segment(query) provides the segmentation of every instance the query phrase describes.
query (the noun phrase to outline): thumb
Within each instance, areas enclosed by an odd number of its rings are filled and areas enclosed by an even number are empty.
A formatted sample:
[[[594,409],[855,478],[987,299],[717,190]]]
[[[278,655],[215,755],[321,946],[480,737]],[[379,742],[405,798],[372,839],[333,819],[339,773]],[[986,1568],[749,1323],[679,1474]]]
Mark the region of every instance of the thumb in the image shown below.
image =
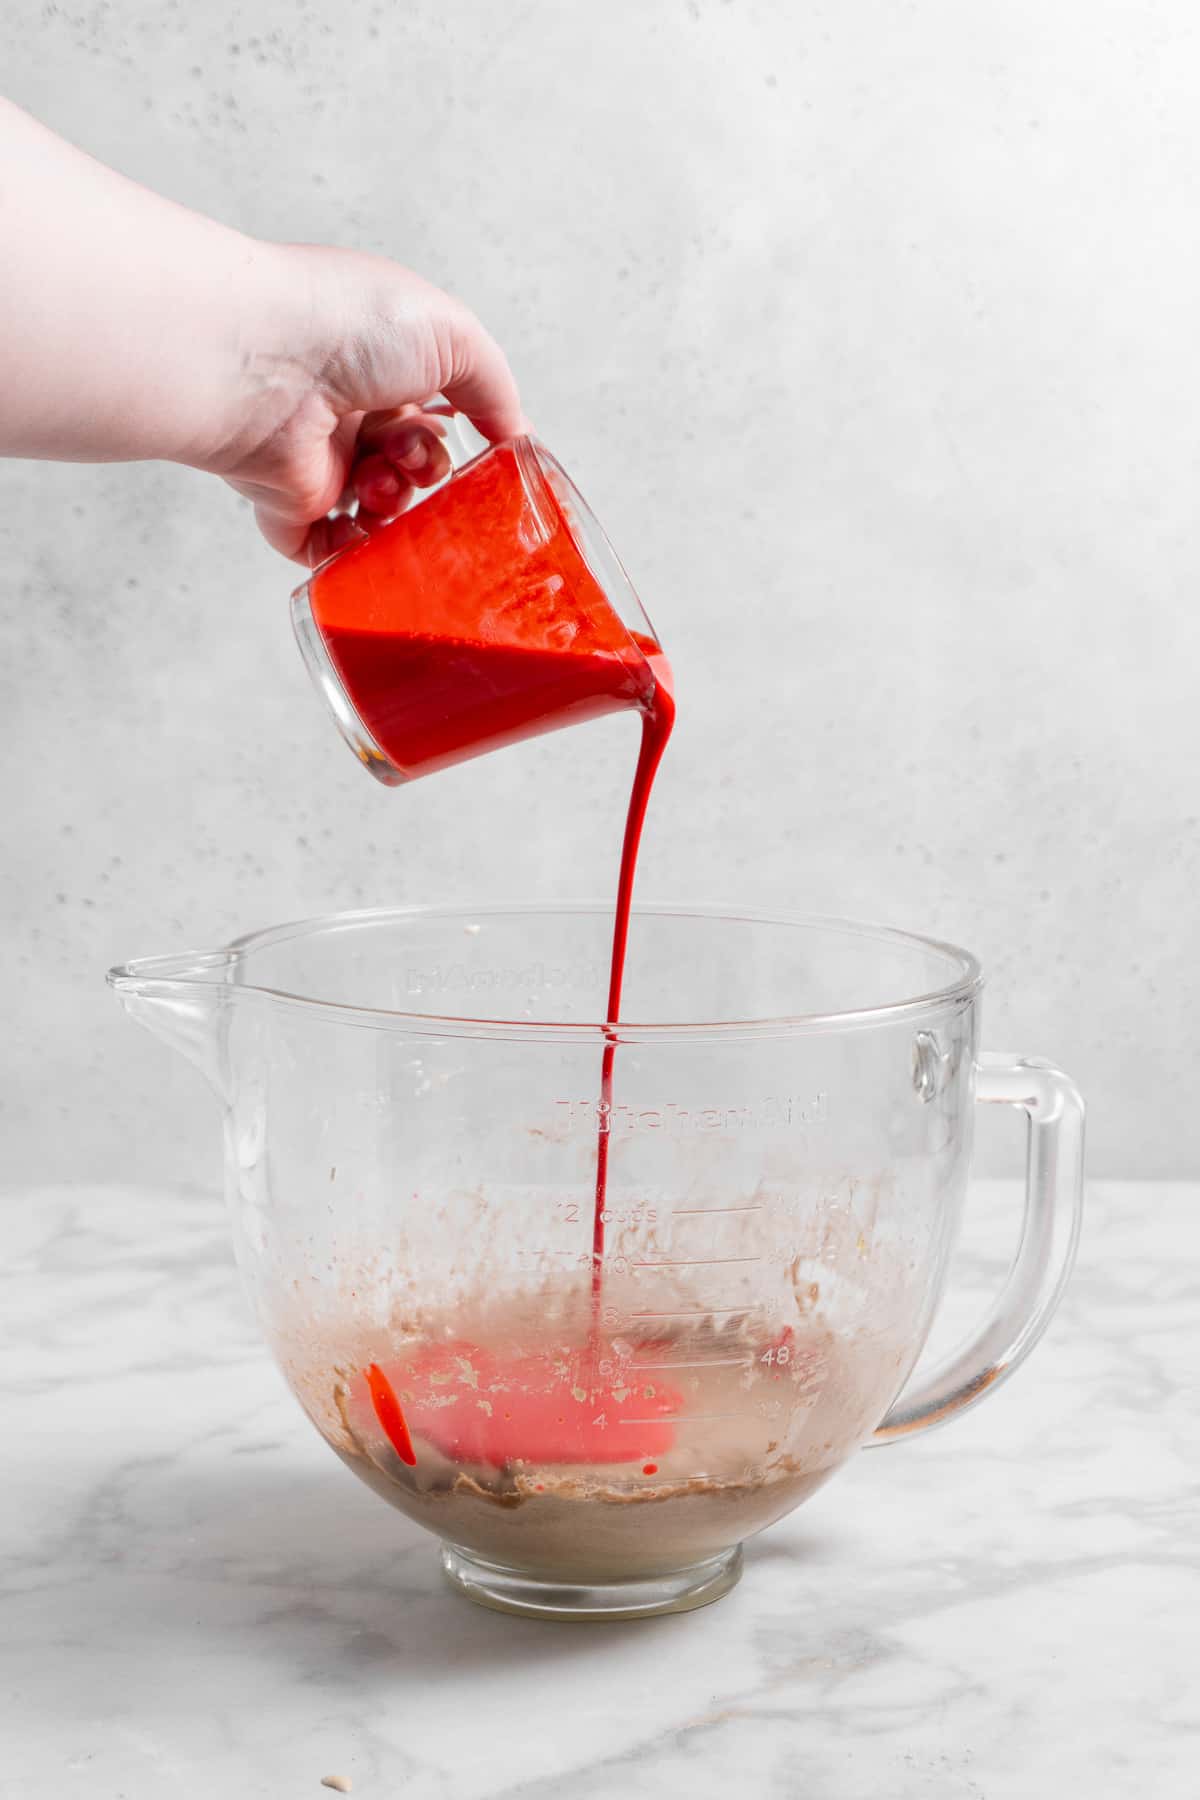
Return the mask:
[[[445,311],[439,324],[434,324],[439,338],[440,379],[436,385],[456,411],[462,412],[485,438],[493,442],[528,431],[528,424],[521,407],[517,386],[504,353],[472,312],[452,297],[443,296]]]
[[[341,345],[329,371],[344,409],[368,413],[389,410],[405,403],[423,403],[439,392],[491,442],[527,430],[516,384],[503,351],[468,306],[410,271],[385,259],[370,258],[368,281],[351,282],[343,292]],[[358,257],[356,274],[368,259]]]

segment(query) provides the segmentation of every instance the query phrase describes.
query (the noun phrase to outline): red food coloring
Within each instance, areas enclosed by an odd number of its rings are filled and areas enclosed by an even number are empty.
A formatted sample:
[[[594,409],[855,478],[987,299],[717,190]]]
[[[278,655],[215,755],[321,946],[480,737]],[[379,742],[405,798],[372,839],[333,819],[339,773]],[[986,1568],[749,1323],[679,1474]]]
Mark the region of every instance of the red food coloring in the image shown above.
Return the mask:
[[[410,779],[542,732],[628,708],[649,708],[655,686],[642,652],[611,606],[549,492],[534,502],[518,449],[505,443],[484,456],[445,486],[364,542],[348,548],[314,574],[310,586],[311,607],[327,651],[360,718],[403,777]]]
[[[665,657],[652,646],[647,646],[653,688],[642,704],[642,737],[626,819],[620,863],[605,1021],[612,1027],[619,1019],[636,862],[652,786],[674,724],[675,710],[671,671]],[[593,1336],[599,1308],[604,1249],[604,1217],[608,1177],[609,1125],[612,1115],[614,1063],[617,1045],[616,1035],[609,1032],[602,1055],[592,1251]]]
[[[515,1465],[640,1463],[669,1451],[675,1440],[674,1418],[683,1408],[684,1394],[664,1384],[657,1384],[653,1398],[633,1401],[617,1379],[594,1380],[588,1350],[551,1344],[536,1352],[506,1356],[461,1340],[419,1350],[409,1361],[389,1365],[388,1377],[374,1364],[367,1376],[377,1416],[403,1458],[387,1420],[413,1432],[451,1460],[500,1467]],[[393,1396],[397,1385],[405,1390],[407,1425]],[[396,1412],[388,1410],[386,1396],[391,1396]]]
[[[651,1462],[647,1462],[643,1467],[643,1474],[650,1476],[658,1473],[658,1464]]]

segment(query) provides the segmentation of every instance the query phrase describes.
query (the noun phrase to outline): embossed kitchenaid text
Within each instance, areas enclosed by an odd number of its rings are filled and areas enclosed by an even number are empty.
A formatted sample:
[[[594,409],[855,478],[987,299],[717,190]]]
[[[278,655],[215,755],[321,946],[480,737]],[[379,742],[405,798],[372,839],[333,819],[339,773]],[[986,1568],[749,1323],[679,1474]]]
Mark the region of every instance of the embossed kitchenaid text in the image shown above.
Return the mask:
[[[460,961],[421,968],[408,966],[404,971],[404,992],[410,996],[434,993],[479,992],[489,993],[511,991],[526,993],[545,989],[557,991],[570,990],[598,991],[608,972],[596,962],[552,964],[536,961],[526,964],[471,967]]]

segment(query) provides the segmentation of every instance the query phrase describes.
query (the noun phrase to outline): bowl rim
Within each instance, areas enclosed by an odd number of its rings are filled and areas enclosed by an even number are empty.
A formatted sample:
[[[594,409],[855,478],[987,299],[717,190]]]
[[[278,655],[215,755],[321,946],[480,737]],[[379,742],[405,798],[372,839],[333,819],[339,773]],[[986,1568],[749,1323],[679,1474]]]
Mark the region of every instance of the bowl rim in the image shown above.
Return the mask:
[[[465,926],[490,919],[596,915],[612,920],[612,901],[572,900],[566,901],[500,901],[478,906],[448,903],[346,910],[290,921],[240,935],[219,950],[135,960],[108,970],[108,981],[119,993],[160,994],[186,989],[205,990],[210,1001],[222,994],[264,999],[345,1024],[421,1037],[501,1038],[508,1040],[578,1040],[610,1037],[621,1043],[790,1036],[898,1024],[970,1004],[983,989],[983,972],[976,956],[945,940],[889,926],[828,915],[779,912],[722,904],[643,902],[632,907],[633,917],[705,919],[832,932],[930,951],[948,962],[950,977],[944,985],[865,1008],[704,1021],[585,1021],[465,1016],[418,1010],[363,1007],[245,981],[241,975],[256,952],[323,931],[360,929],[384,922],[460,921]]]

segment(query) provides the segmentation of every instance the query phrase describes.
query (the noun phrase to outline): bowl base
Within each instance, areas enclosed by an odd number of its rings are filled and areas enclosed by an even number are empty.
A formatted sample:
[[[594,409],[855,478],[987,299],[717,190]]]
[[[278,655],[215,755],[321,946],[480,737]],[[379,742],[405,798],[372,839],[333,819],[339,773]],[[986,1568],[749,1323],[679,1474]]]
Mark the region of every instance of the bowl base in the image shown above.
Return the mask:
[[[570,1584],[491,1563],[445,1543],[441,1552],[443,1569],[451,1585],[478,1605],[518,1616],[569,1621],[626,1620],[694,1610],[721,1598],[736,1585],[742,1573],[743,1557],[740,1544],[719,1556],[668,1574],[620,1581]]]

